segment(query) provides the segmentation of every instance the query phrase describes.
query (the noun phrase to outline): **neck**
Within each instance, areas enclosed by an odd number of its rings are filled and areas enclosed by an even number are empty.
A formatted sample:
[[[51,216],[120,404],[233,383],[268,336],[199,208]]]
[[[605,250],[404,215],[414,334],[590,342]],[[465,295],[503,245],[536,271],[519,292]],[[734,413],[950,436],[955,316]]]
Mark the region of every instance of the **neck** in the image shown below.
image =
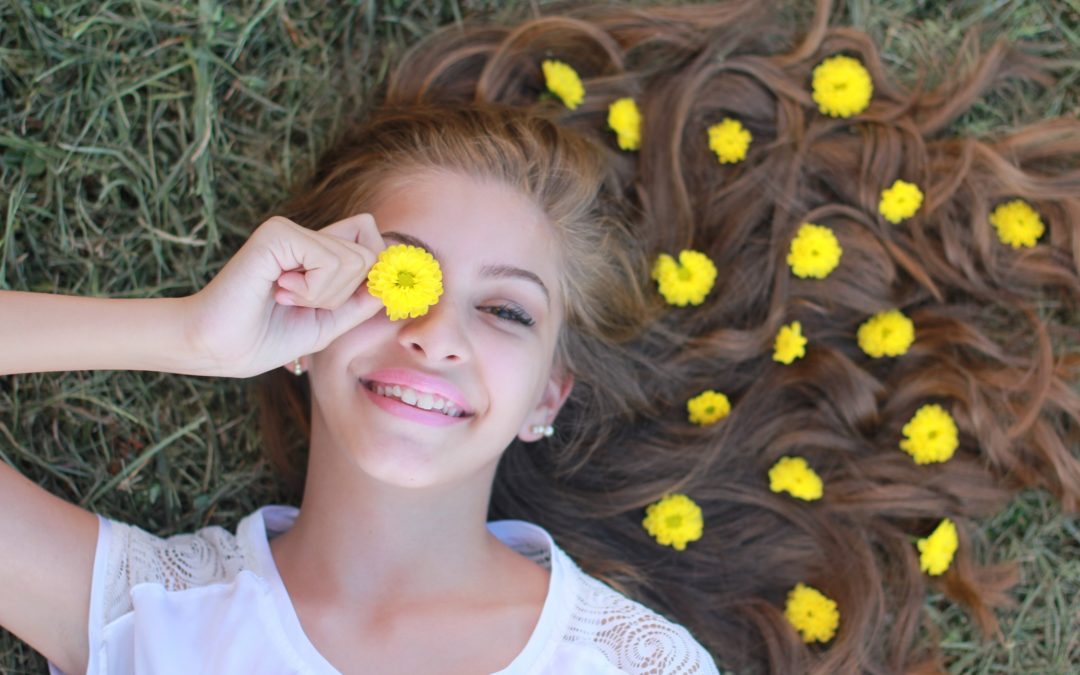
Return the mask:
[[[486,524],[494,467],[472,479],[447,486],[412,488],[386,484],[371,477],[352,461],[346,448],[337,446],[317,416],[313,419],[308,473],[300,512],[292,528],[270,542],[276,563],[291,593],[301,594],[313,601],[368,607],[442,595],[454,595],[483,586],[494,561],[509,551],[487,531]]]

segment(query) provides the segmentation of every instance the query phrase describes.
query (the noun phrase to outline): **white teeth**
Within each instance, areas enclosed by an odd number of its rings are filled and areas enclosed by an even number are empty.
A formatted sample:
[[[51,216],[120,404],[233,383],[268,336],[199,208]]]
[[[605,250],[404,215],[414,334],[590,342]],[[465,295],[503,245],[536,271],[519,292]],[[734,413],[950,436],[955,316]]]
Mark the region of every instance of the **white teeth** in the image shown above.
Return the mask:
[[[435,395],[425,392],[418,392],[409,388],[398,385],[389,386],[377,383],[371,383],[370,387],[377,395],[396,398],[407,404],[424,410],[439,411],[448,416],[461,417],[464,413],[449,401]]]

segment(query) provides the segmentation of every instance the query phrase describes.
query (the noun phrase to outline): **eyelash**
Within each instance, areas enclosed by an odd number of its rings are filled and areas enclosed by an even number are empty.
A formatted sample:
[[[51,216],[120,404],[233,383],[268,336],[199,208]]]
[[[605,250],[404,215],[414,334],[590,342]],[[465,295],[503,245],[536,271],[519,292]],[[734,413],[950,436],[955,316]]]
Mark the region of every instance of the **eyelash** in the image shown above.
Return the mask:
[[[517,322],[528,327],[534,326],[535,321],[524,312],[516,307],[507,304],[485,308],[489,310],[495,310],[490,312],[494,315],[501,311],[510,315],[509,318],[500,316],[503,319]]]

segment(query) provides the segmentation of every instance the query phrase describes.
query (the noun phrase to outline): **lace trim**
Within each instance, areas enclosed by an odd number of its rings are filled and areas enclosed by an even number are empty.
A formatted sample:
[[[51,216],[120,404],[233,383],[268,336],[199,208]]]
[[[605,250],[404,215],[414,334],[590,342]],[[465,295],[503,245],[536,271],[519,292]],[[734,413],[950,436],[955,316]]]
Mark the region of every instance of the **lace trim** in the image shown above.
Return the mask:
[[[246,553],[234,535],[220,526],[209,526],[191,534],[179,534],[166,538],[157,537],[138,527],[112,520],[103,608],[105,625],[133,609],[129,591],[136,584],[147,582],[160,583],[167,591],[179,590],[232,580],[240,570],[250,567],[251,556]]]
[[[714,660],[683,626],[673,623],[645,606],[627,597],[577,568],[576,564],[571,566],[579,575],[579,587],[571,620],[563,637],[564,641],[592,645],[601,651],[613,665],[629,674],[702,675],[719,673]]]

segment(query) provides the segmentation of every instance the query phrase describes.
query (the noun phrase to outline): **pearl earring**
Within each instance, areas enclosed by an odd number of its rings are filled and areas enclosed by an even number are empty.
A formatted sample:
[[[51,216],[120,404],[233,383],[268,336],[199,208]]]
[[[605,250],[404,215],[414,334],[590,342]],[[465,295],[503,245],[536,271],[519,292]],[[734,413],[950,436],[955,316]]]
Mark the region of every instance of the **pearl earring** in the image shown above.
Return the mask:
[[[554,427],[550,425],[534,425],[530,428],[532,432],[538,434],[543,434],[543,436],[548,437],[552,436],[554,433]]]
[[[294,359],[293,370],[295,375],[299,376],[303,374],[303,368],[299,359],[300,358]]]

